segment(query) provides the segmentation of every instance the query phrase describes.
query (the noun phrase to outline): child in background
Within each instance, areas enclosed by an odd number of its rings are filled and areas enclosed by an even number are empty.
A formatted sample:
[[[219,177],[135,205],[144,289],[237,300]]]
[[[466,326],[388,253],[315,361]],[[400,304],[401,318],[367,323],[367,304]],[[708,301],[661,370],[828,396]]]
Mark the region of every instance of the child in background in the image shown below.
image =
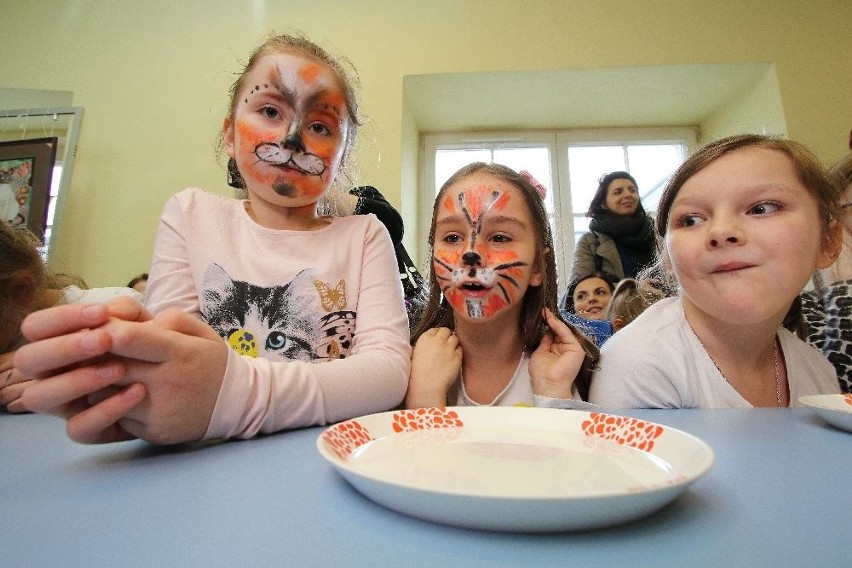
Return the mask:
[[[406,401],[407,408],[454,405],[528,405],[562,407],[583,406],[590,379],[590,370],[597,358],[597,349],[581,334],[567,325],[556,314],[556,277],[552,239],[542,199],[526,178],[503,165],[474,163],[459,169],[442,187],[435,201],[429,238],[432,262],[429,273],[429,298],[422,318],[411,339],[414,346],[411,376]]]
[[[46,267],[39,251],[41,243],[35,235],[23,227],[15,228],[0,221],[0,407],[13,414],[27,411],[20,399],[24,392],[34,381],[16,369],[13,364],[13,357],[16,350],[26,342],[20,331],[21,323],[27,315],[35,311],[58,305],[80,302],[92,303],[105,302],[120,296],[130,296],[140,301],[143,297],[130,288],[112,287],[89,289],[81,278],[66,274],[55,273]]]
[[[149,277],[149,273],[143,273],[138,275],[131,279],[126,286],[135,290],[144,295],[145,291],[147,287],[147,282]]]
[[[834,366],[837,373],[841,392],[852,393],[852,153],[834,164],[829,173],[834,177],[835,182],[841,189],[842,195],[841,199],[843,211],[840,220],[844,227],[843,244],[839,257],[831,267],[816,274],[813,279],[814,289],[802,294],[803,338],[820,350]]]
[[[638,280],[631,278],[625,278],[616,285],[606,311],[605,317],[611,324],[615,333],[633,321],[655,302],[663,297],[661,293],[649,287],[641,287]]]
[[[840,237],[838,193],[816,158],[798,143],[756,135],[740,135],[713,142],[684,162],[667,185],[658,207],[657,228],[664,238],[667,259],[680,287],[679,297],[660,300],[605,344],[589,400],[607,408],[644,407],[658,408],[787,407],[803,395],[839,392],[835,371],[828,360],[781,325],[790,312],[796,310],[798,296],[815,269],[828,267],[838,255]]]
[[[244,438],[279,430],[328,423],[396,407],[404,398],[410,364],[407,321],[392,245],[386,229],[372,214],[325,218],[318,213],[318,202],[328,192],[350,155],[359,123],[355,85],[343,65],[307,39],[287,35],[271,37],[255,51],[232,88],[230,110],[222,125],[223,146],[229,157],[229,177],[245,187],[247,200],[228,199],[192,187],[174,196],[165,207],[158,231],[146,299],[147,311],[135,302],[114,302],[106,306],[65,306],[31,315],[22,328],[33,343],[18,351],[15,362],[30,375],[44,378],[24,393],[27,408],[67,417],[69,436],[81,442],[106,442],[136,437],[163,444],[234,437]]]

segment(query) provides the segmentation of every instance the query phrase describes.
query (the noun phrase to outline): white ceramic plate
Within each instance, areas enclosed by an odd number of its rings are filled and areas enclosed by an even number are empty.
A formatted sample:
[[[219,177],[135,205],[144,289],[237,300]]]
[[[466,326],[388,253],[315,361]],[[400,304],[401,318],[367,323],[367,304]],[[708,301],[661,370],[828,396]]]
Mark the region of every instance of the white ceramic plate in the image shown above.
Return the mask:
[[[631,521],[665,506],[710,469],[715,457],[708,444],[682,431],[632,418],[585,411],[511,407],[489,408],[448,407],[387,412],[349,420],[326,429],[317,440],[318,450],[348,482],[368,498],[393,510],[435,522],[479,529],[527,532],[582,530]]]
[[[852,394],[836,394],[832,395],[813,395],[801,397],[797,400],[835,427],[852,432]]]

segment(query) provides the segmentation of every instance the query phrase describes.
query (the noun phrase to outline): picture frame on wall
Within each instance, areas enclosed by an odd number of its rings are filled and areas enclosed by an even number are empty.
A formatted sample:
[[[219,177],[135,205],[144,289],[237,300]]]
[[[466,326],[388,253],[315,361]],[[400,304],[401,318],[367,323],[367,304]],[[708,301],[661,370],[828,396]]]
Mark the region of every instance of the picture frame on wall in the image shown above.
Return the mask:
[[[0,221],[16,227],[26,227],[44,242],[51,183],[58,143],[58,137],[43,138],[0,142]]]

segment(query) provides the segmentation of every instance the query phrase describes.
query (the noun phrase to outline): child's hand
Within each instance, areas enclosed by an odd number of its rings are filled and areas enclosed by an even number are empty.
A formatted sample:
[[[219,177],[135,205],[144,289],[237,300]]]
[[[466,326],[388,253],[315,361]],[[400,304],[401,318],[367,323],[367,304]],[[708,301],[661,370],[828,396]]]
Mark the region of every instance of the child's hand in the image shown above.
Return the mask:
[[[572,398],[572,387],[575,379],[580,370],[585,357],[585,352],[567,325],[553,315],[551,311],[544,309],[544,315],[549,329],[545,334],[538,348],[532,353],[529,366],[529,370],[534,394],[553,398],[566,399]]]
[[[163,312],[153,319],[136,301],[121,298],[101,306],[68,305],[31,315],[23,324],[24,334],[34,342],[19,349],[15,361],[18,368],[41,379],[27,389],[22,399],[24,406],[33,411],[58,415],[68,419],[67,430],[70,438],[83,443],[102,443],[138,437],[156,443],[173,443],[197,440],[205,433],[221,384],[228,356],[228,347],[211,328],[191,315],[176,310]]]
[[[441,327],[426,330],[417,341],[412,353],[412,366],[408,390],[404,401],[407,408],[415,408],[441,406],[447,406],[447,393],[454,382],[458,379],[462,363],[462,351],[457,338],[448,328]]]
[[[35,381],[16,370],[13,364],[14,351],[3,354],[0,354],[0,407],[5,407],[6,411],[10,413],[20,413],[28,411],[19,400],[25,389]]]
[[[68,433],[71,438],[84,443],[99,443],[123,440],[134,437],[115,424],[116,420],[142,401],[145,393],[142,385],[131,385],[121,390],[119,395],[110,397],[109,402],[93,408],[86,398],[100,391],[114,393],[125,370],[120,361],[109,355],[110,337],[102,327],[113,319],[142,320],[149,319],[150,315],[134,300],[124,297],[105,304],[75,304],[59,306],[33,313],[24,320],[21,330],[30,343],[19,348],[14,357],[16,371],[37,379],[22,395],[21,404],[29,410],[60,416],[69,420]],[[105,424],[103,428],[83,434],[76,432],[74,426],[87,420]]]

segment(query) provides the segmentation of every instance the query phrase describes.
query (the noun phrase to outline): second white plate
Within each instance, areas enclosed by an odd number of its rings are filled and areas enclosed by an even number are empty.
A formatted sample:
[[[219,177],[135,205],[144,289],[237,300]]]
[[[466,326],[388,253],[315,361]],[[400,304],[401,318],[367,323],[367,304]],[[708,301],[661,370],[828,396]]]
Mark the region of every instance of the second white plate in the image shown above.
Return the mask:
[[[852,394],[836,394],[832,395],[814,395],[799,397],[800,402],[835,427],[852,432]]]
[[[317,440],[318,450],[350,484],[370,499],[393,510],[435,522],[480,529],[528,532],[582,530],[629,521],[651,513],[671,501],[711,468],[715,456],[706,443],[679,430],[632,418],[592,412],[551,409],[450,407],[387,412],[349,420],[326,429]]]

